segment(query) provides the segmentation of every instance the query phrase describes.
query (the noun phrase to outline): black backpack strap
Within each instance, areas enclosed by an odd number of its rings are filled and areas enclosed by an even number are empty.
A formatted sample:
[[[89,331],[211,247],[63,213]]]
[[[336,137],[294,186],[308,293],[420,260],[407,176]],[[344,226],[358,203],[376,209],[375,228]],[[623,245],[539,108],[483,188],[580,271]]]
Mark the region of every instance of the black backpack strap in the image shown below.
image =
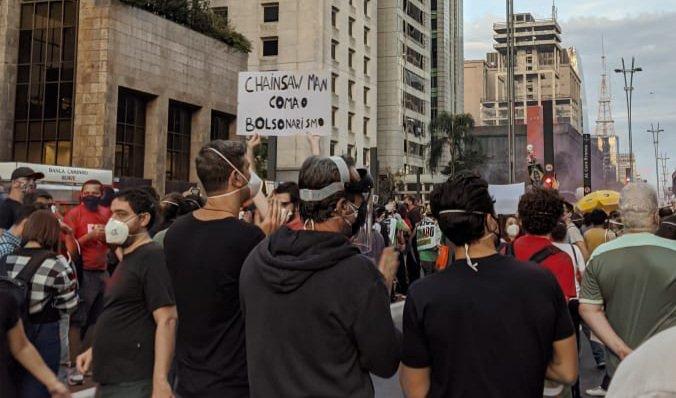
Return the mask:
[[[42,250],[37,252],[31,256],[29,261],[15,278],[27,284],[29,284],[32,278],[42,264],[45,260],[51,257],[55,257],[55,254],[53,252],[46,250]],[[17,255],[26,255],[19,253],[14,253]]]
[[[553,255],[561,252],[561,250],[556,247],[552,245],[548,245],[542,249],[532,255],[529,260],[538,264],[542,263],[546,259]]]

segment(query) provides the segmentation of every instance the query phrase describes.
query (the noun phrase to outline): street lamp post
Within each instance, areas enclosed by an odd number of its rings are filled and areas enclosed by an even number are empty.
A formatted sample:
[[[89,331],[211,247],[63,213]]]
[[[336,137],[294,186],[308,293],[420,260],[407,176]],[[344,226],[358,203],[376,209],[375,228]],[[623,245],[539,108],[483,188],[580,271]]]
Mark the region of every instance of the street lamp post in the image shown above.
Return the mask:
[[[509,183],[516,183],[516,173],[515,116],[515,84],[514,80],[515,68],[514,45],[514,19],[513,0],[506,0],[506,27],[507,33],[506,76],[508,104],[508,147],[509,177]]]
[[[647,132],[651,133],[653,141],[655,153],[656,173],[656,178],[657,186],[656,184],[658,195],[661,195],[660,186],[660,181],[659,158],[660,160],[659,151],[659,134],[665,131],[660,128],[659,122],[656,129],[651,122],[651,129],[647,130]]]
[[[627,69],[625,65],[625,61],[622,57],[622,69],[615,69],[615,73],[623,73],[625,85],[624,87],[627,105],[628,119],[629,156],[629,162],[631,174],[630,177],[630,181],[633,182],[635,176],[634,161],[632,141],[632,103],[633,83],[634,73],[642,71],[642,68],[635,66],[635,58],[632,56],[631,68]]]

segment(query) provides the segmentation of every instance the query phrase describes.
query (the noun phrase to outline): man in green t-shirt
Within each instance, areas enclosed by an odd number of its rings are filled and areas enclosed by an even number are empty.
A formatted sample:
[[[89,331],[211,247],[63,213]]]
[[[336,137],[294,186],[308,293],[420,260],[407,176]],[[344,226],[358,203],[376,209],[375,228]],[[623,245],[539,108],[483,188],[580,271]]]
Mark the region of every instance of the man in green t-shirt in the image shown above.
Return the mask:
[[[611,378],[620,361],[650,337],[676,324],[676,241],[664,239],[654,235],[658,220],[657,194],[647,183],[628,184],[622,191],[620,205],[625,234],[619,238],[598,246],[588,262],[582,283],[580,299],[580,315],[607,347],[608,351],[607,371]],[[600,388],[607,391],[608,377]]]

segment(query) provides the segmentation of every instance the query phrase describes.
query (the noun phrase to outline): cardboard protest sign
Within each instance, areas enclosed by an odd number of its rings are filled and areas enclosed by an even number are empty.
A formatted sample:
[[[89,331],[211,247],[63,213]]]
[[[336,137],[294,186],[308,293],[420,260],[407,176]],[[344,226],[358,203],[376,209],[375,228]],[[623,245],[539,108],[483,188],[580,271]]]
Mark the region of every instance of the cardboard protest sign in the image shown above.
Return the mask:
[[[328,73],[276,71],[272,72],[243,72],[239,73],[238,98],[237,135],[248,135],[259,134],[263,136],[288,136],[302,134],[329,135],[331,131],[331,81]]]

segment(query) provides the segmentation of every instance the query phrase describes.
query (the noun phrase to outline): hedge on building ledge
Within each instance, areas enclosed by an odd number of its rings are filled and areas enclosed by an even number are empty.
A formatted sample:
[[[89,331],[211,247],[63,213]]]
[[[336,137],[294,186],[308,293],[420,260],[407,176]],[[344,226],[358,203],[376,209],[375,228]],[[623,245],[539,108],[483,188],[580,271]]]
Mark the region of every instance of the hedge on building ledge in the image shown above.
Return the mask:
[[[226,43],[234,47],[240,51],[247,53],[251,51],[251,44],[247,38],[230,27],[226,19],[215,13],[210,9],[210,0],[121,0],[123,3],[146,10],[155,14]]]

